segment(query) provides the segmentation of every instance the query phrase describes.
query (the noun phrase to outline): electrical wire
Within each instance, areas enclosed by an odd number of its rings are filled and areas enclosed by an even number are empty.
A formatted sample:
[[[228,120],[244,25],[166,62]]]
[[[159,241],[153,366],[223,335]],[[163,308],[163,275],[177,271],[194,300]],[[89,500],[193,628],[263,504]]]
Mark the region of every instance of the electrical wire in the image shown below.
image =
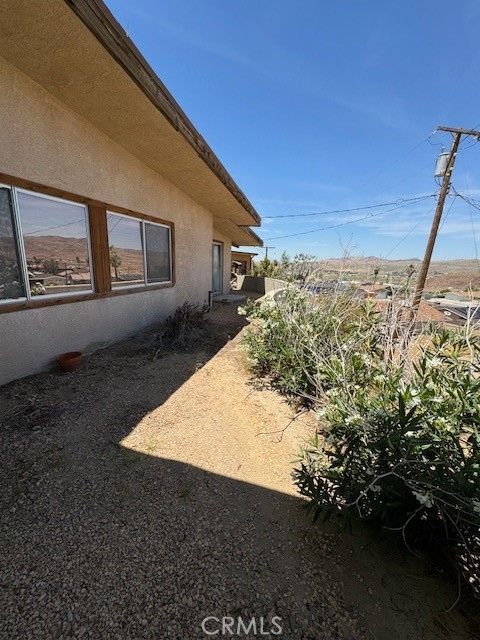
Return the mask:
[[[408,149],[402,152],[388,162],[388,167],[390,168],[406,156],[411,154],[423,144],[427,142],[431,144],[430,140],[437,132],[437,128],[435,130]],[[347,209],[330,212],[321,212],[309,214],[295,214],[283,216],[270,216],[262,215],[262,219],[272,219],[284,217],[296,217],[313,215],[326,215],[329,213],[345,212],[362,210],[370,207],[359,207],[361,208]],[[357,189],[360,189],[373,181],[386,170],[386,165],[384,165],[375,173],[357,187]],[[387,203],[383,205],[374,205],[377,206],[389,206],[393,203]]]
[[[371,213],[355,219],[302,232],[275,236],[265,239],[265,242],[301,236],[354,224],[374,217],[390,213],[408,204],[419,202],[432,197],[436,197],[438,193],[434,193],[412,198],[402,198],[391,202],[373,205],[368,205],[359,207],[317,212],[275,215],[273,216],[262,216],[263,219],[278,219],[311,217],[319,215],[329,215],[374,209],[381,207],[394,205],[392,208],[385,211]],[[454,196],[450,205],[441,223],[440,230],[443,227],[457,197],[459,197],[472,206],[480,211],[480,202],[476,201],[472,198],[458,192],[453,186]],[[423,220],[419,220],[413,226],[394,246],[387,255],[385,259],[389,257],[413,232]],[[438,131],[436,128],[432,133],[405,153],[410,153],[426,142],[434,146],[439,146],[429,141]],[[466,149],[477,144],[480,140],[479,139],[463,148]],[[478,255],[475,233],[474,235],[476,252]],[[406,154],[402,154],[400,157],[396,158],[393,162],[397,161]],[[476,129],[480,123],[473,128]],[[382,169],[377,173],[381,173]]]
[[[365,220],[392,212],[398,210],[402,206],[396,206],[392,208],[385,211],[371,213],[356,219],[351,220],[331,225],[324,227],[314,229],[303,232],[298,232],[293,234],[289,234],[278,236],[274,236],[266,239],[263,241],[267,242],[279,239],[283,239],[288,238],[306,235],[335,228],[337,228],[357,223]]]
[[[304,213],[286,214],[268,216],[262,215],[262,219],[271,219],[292,218],[307,217],[323,215],[329,215],[367,210],[389,206],[400,206],[406,203],[410,203],[424,200],[432,197],[436,197],[436,193],[408,198],[401,198],[394,201],[351,208]]]
[[[480,211],[480,203],[471,197],[461,193],[452,185],[452,189],[456,195],[473,208]],[[470,209],[470,218],[475,251],[475,255],[478,267],[480,272],[480,264],[478,248],[477,237],[472,212]],[[468,189],[468,180],[467,182],[467,191]],[[466,171],[465,174],[466,177]]]
[[[419,225],[423,223],[427,216],[428,215],[432,215],[434,211],[429,211],[427,215],[423,216],[420,218],[390,250],[386,255],[382,256],[383,261],[384,260],[388,259],[397,248],[412,234]],[[458,196],[454,195],[452,202],[444,218],[440,227],[440,231],[449,213],[455,200],[455,198]]]
[[[480,202],[460,192],[452,185],[452,190],[454,193],[468,204],[474,208],[480,211]]]
[[[387,259],[391,256],[398,247],[407,239],[424,220],[427,217],[425,216],[418,220],[404,236],[400,239],[382,259],[386,260]],[[428,213],[431,214],[431,212]]]
[[[438,233],[440,233],[450,213],[454,203],[457,197],[458,197],[457,194],[454,194],[452,201],[450,205],[442,219],[438,230]]]
[[[85,217],[82,217],[84,218],[78,220],[67,223],[62,224],[53,226],[52,227],[44,228],[37,229],[28,233],[25,233],[22,235],[27,236],[32,236],[37,233],[48,231],[59,228],[64,227],[70,226],[81,222],[85,222]]]

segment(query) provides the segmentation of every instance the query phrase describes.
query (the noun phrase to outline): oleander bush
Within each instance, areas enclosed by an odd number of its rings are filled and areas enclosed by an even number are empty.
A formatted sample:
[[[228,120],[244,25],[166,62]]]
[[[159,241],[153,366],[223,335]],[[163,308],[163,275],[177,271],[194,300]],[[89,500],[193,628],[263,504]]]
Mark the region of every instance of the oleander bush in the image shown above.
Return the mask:
[[[341,383],[340,379],[361,384],[373,354],[380,358],[380,343],[385,339],[378,330],[379,318],[371,303],[353,299],[350,295],[339,293],[330,297],[314,297],[305,290],[290,286],[277,294],[276,299],[267,299],[261,304],[251,301],[239,312],[246,315],[251,324],[245,332],[243,343],[253,369],[257,375],[268,378],[272,384],[285,394],[300,397],[309,404],[315,403],[326,390]]]
[[[318,415],[318,434],[302,450],[293,474],[299,492],[310,500],[312,514],[323,519],[339,514],[350,527],[356,519],[366,520],[400,535],[410,549],[424,548],[453,564],[474,589],[480,594],[480,359],[480,340],[471,330],[433,328],[411,341],[411,328],[400,325],[395,316],[376,313],[372,305],[343,294],[313,297],[303,290],[291,288],[278,301],[252,305],[244,310],[251,321],[243,342],[253,369],[287,395],[301,397]]]

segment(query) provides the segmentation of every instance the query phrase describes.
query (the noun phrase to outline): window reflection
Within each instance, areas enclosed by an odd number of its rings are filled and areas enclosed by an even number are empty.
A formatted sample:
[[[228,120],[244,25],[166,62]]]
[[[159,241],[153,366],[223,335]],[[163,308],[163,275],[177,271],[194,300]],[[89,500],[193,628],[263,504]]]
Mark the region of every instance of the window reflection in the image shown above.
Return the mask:
[[[6,188],[0,188],[0,300],[16,299],[25,297],[25,292],[21,270],[19,253],[14,231],[14,221],[12,195],[10,189]]]
[[[87,219],[85,206],[41,196],[26,192],[18,191],[17,198],[26,258],[30,291],[32,296],[59,294],[70,292],[92,290],[92,282],[87,235]]]
[[[112,280],[112,287],[116,288],[129,285],[144,284],[145,281],[141,226],[141,222],[135,219],[117,214],[112,213],[108,213],[107,218],[109,243],[111,276]]]

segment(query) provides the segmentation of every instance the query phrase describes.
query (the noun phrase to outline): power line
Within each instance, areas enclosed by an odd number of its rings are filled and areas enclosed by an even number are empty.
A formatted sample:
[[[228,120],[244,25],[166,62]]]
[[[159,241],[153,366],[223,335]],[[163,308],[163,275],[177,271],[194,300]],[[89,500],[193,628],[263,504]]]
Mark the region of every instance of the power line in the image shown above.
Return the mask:
[[[270,216],[262,215],[262,219],[273,219],[288,218],[307,217],[321,215],[329,215],[367,210],[389,206],[400,206],[404,204],[419,201],[433,197],[436,197],[436,193],[408,198],[401,198],[394,201],[351,208],[305,213],[285,214]]]
[[[454,191],[455,195],[462,199],[466,203],[476,210],[480,211],[480,203],[469,196],[466,195],[459,192],[452,185],[452,190]],[[472,230],[476,259],[480,271],[480,266],[478,250],[477,236],[474,224],[473,214],[470,210],[470,217]]]
[[[38,233],[48,231],[59,228],[64,227],[70,226],[81,222],[85,222],[85,217],[82,217],[84,218],[78,220],[67,223],[61,224],[46,228],[42,228],[31,231],[27,233],[23,233],[24,236],[31,236]]]
[[[473,241],[474,245],[476,262],[477,262],[477,268],[480,270],[479,254],[478,249],[477,236],[472,208],[469,209]],[[463,168],[464,172],[465,181],[465,185],[468,195],[470,190],[469,188],[469,184],[466,167],[464,162],[462,161]],[[476,142],[478,144],[478,138]]]
[[[401,152],[387,163],[390,168],[406,156],[411,154],[423,144],[427,142],[431,144],[430,140],[437,132],[437,128],[428,135],[415,144],[413,146],[402,152]],[[351,209],[345,209],[334,211],[329,211],[307,214],[294,214],[283,216],[284,215],[276,216],[268,216],[262,215],[262,219],[271,219],[287,217],[308,216],[322,215],[357,211],[372,208],[368,206],[366,207],[359,207]],[[374,180],[386,170],[386,166],[384,166],[366,180],[360,184],[358,188],[361,188],[370,183]],[[382,205],[372,205],[375,206],[389,206],[396,203],[386,203]]]
[[[438,233],[440,234],[441,231],[451,211],[457,197],[459,197],[455,193],[448,209],[445,214],[440,224]]]
[[[460,192],[452,185],[452,190],[455,194],[472,207],[480,211],[480,202],[476,200],[471,197],[464,194]]]
[[[424,220],[426,216],[423,216],[412,226],[408,232],[404,234],[404,235],[391,249],[383,258],[384,260],[388,259],[401,244],[407,239]],[[429,210],[429,214],[430,216],[430,212]]]
[[[335,224],[324,227],[318,228],[303,232],[298,232],[293,234],[289,234],[280,236],[274,236],[264,240],[267,242],[278,239],[282,239],[306,235],[317,232],[345,226],[359,222],[378,216],[390,213],[391,212],[397,210],[402,206],[397,206],[394,207],[385,211],[377,212],[368,214],[359,218]]]

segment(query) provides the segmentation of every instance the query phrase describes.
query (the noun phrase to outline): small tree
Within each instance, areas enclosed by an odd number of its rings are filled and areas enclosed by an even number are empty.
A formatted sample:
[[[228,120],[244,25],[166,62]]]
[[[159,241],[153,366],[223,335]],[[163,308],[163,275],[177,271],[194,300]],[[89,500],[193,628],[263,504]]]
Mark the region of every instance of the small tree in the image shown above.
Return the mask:
[[[373,284],[376,284],[380,269],[378,268],[380,267],[376,267],[374,270],[374,279]]]
[[[317,261],[314,255],[299,253],[294,256],[292,265],[291,266],[292,275],[295,280],[305,283],[316,270],[317,266]]]
[[[272,260],[265,256],[263,259],[257,262],[255,260],[252,265],[252,273],[254,276],[265,277],[277,277],[279,270],[279,264],[277,260]]]
[[[43,269],[45,273],[50,273],[54,275],[58,274],[60,270],[59,261],[53,258],[50,258],[43,261]]]
[[[114,270],[115,275],[115,279],[118,280],[119,276],[118,275],[118,270],[122,263],[122,260],[119,255],[115,251],[113,245],[111,245],[110,248],[110,263]]]
[[[285,251],[281,254],[280,259],[280,266],[282,270],[283,271],[287,271],[290,266],[291,263],[290,258],[287,252]]]

